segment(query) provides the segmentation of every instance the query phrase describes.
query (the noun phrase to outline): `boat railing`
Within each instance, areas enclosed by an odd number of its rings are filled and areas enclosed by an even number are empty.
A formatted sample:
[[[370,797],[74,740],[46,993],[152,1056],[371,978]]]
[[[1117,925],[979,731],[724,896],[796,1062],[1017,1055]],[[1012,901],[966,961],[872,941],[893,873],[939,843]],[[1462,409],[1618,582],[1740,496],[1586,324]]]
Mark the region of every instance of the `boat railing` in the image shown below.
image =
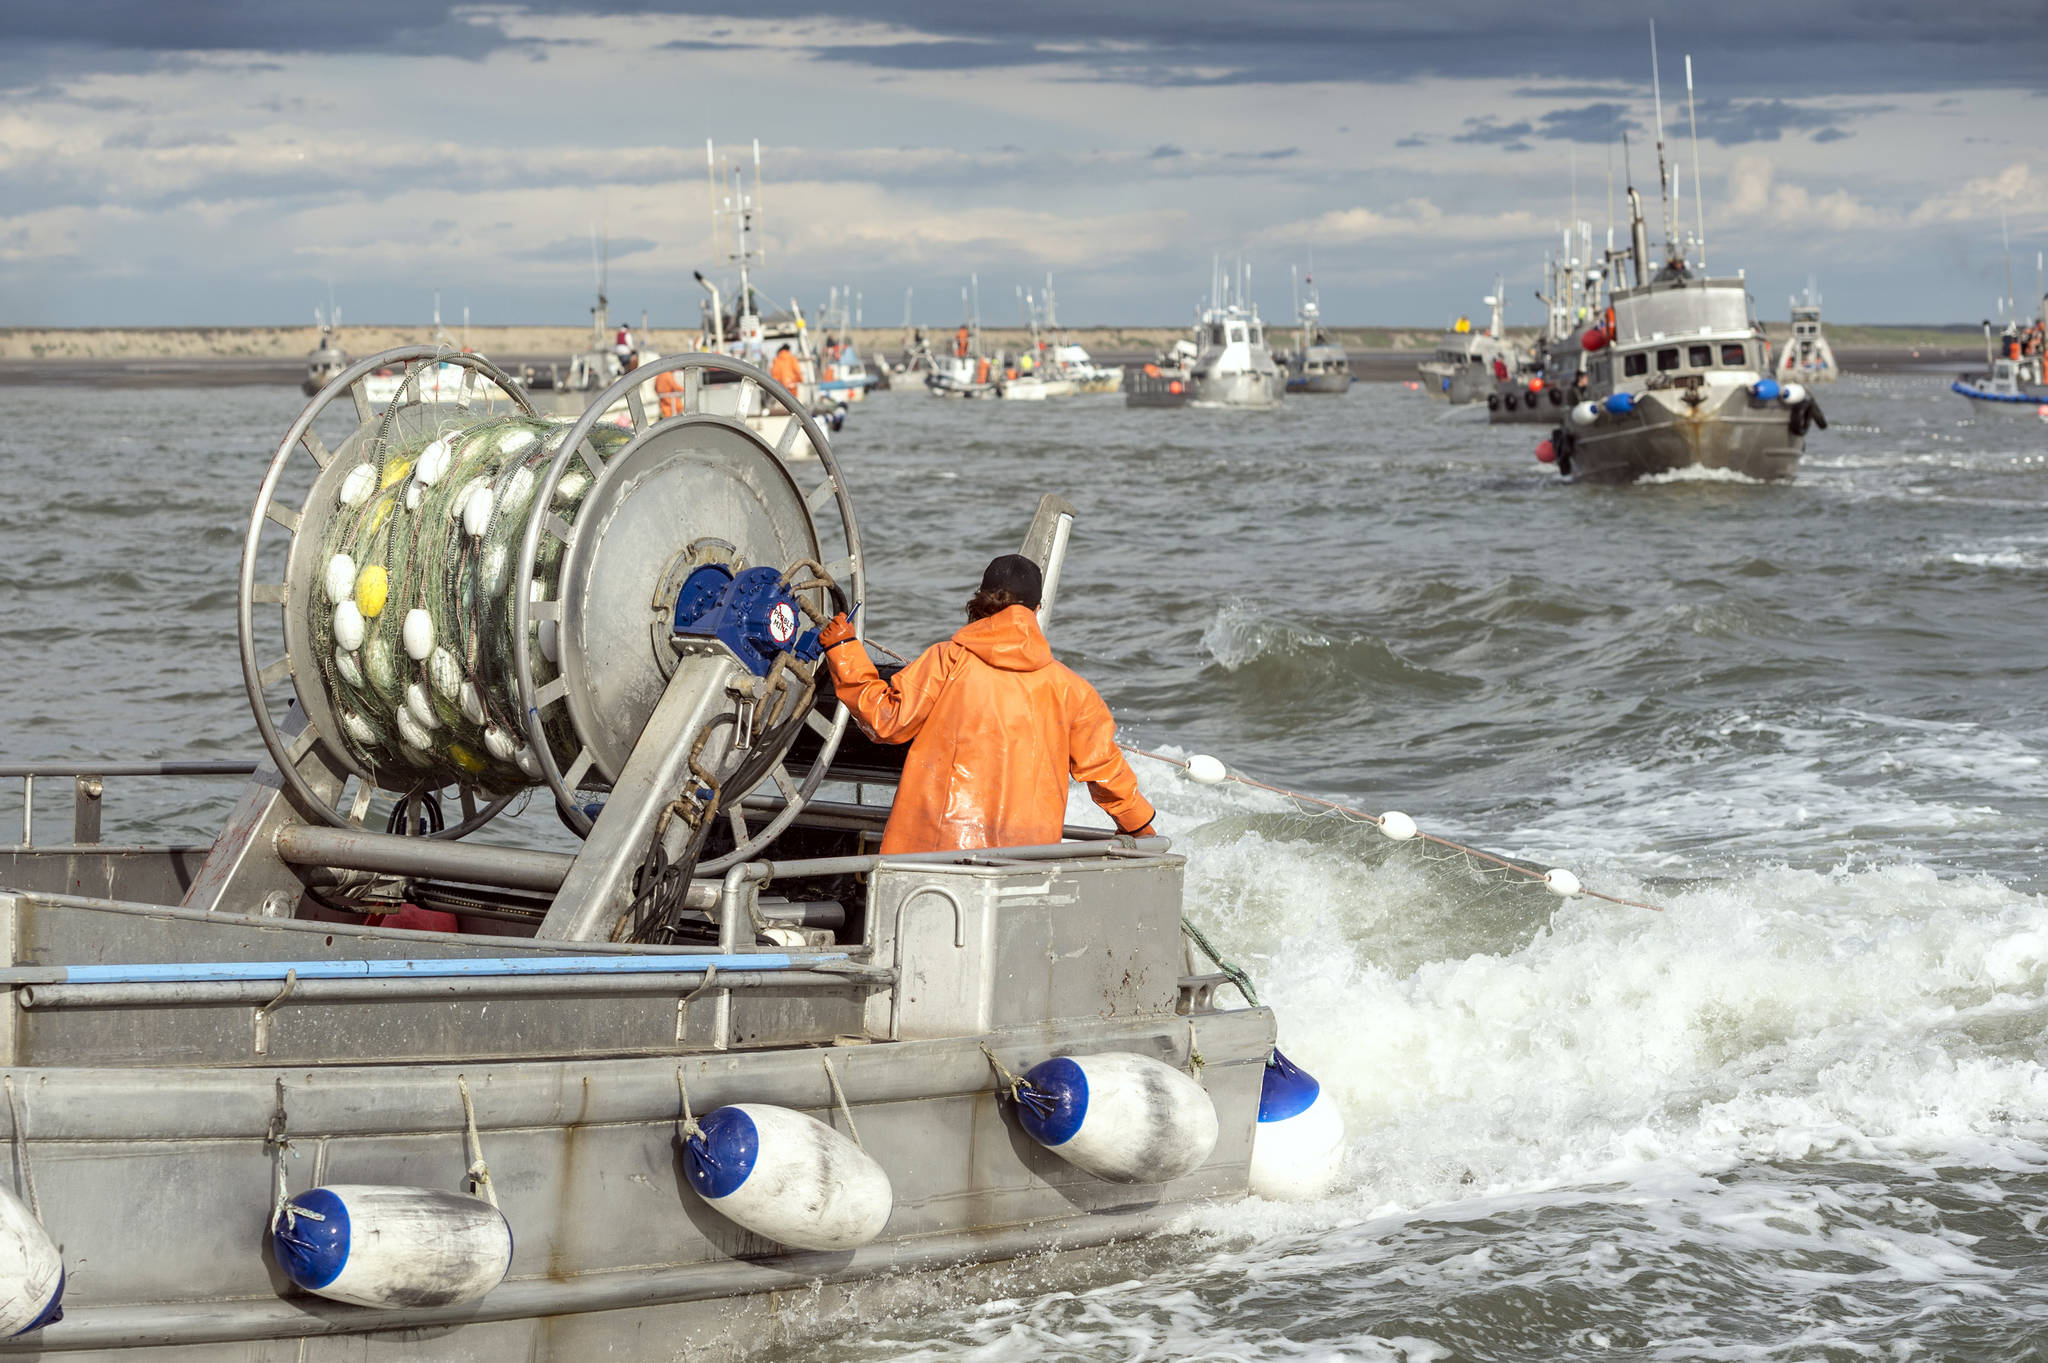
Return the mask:
[[[247,759],[125,762],[96,762],[89,759],[61,759],[36,762],[0,764],[0,778],[21,780],[21,836],[17,851],[35,847],[35,796],[37,779],[72,782],[72,846],[96,845],[101,839],[104,782],[107,778],[220,777],[248,777],[255,772],[257,763]]]

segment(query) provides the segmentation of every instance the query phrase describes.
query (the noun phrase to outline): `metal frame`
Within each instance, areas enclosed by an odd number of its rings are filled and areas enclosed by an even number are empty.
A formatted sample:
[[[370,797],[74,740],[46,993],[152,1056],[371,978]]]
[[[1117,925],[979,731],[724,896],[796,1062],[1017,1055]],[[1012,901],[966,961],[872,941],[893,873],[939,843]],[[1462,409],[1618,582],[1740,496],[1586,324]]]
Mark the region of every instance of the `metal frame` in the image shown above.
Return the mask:
[[[304,511],[278,502],[279,482],[300,450],[316,465],[316,479],[334,464],[338,452],[329,451],[313,429],[316,419],[345,392],[352,398],[359,427],[342,448],[352,445],[380,412],[370,401],[364,380],[376,370],[401,365],[406,368],[397,396],[383,410],[383,417],[419,402],[421,371],[447,362],[465,370],[455,405],[466,410],[480,377],[497,386],[527,417],[540,415],[515,378],[482,357],[437,346],[419,345],[393,348],[351,364],[306,405],[275,451],[258,493],[247,531],[238,580],[237,635],[245,687],[258,730],[300,813],[335,827],[359,827],[379,777],[361,767],[342,745],[322,733],[310,704],[305,704],[306,724],[289,743],[269,711],[264,693],[270,687],[295,678],[290,653],[267,663],[258,662],[254,631],[254,607],[259,603],[277,605],[286,615],[287,640],[293,627],[289,616],[290,558],[284,583],[257,583],[257,565],[267,521],[283,527],[297,549]],[[317,747],[364,784],[347,815],[337,810],[305,777],[299,766]],[[423,837],[456,839],[483,826],[511,803],[514,795],[501,796],[479,809],[471,786],[458,785],[465,817],[460,821]]]
[[[827,436],[801,400],[763,371],[729,356],[702,352],[660,358],[625,374],[596,396],[562,439],[538,489],[516,567],[515,582],[530,583],[544,533],[563,543],[565,555],[576,545],[576,528],[550,513],[555,489],[572,460],[580,456],[602,481],[607,465],[623,461],[654,431],[708,422],[741,432],[771,454],[794,484],[797,480],[791,457],[799,433],[807,437],[826,475],[803,498],[816,532],[815,512],[830,495],[840,512],[843,556],[822,565],[835,580],[850,572],[850,606],[858,606],[865,599],[865,578],[857,520]],[[697,868],[711,874],[750,858],[777,837],[797,816],[821,784],[851,719],[846,704],[837,701],[831,721],[805,716],[823,742],[800,782],[780,757],[767,772],[787,801],[785,808],[760,830],[749,830],[737,797],[726,806],[736,843],[732,851]],[[526,717],[527,739],[565,821],[580,837],[588,834],[594,822],[574,803],[574,789],[592,765],[581,757],[570,765],[574,780],[556,764],[540,713],[567,693],[561,690],[543,700],[533,684],[529,645],[534,616],[530,592],[522,585],[514,594],[514,679]],[[633,424],[634,438],[607,460],[587,441],[591,431],[622,400]],[[679,416],[651,418],[640,395],[641,386],[669,371],[683,374]],[[704,373],[713,369],[738,376],[740,390],[736,417],[707,412],[703,407]],[[744,424],[759,408],[758,395],[773,398],[792,418],[774,445]],[[561,602],[549,604],[559,616]]]

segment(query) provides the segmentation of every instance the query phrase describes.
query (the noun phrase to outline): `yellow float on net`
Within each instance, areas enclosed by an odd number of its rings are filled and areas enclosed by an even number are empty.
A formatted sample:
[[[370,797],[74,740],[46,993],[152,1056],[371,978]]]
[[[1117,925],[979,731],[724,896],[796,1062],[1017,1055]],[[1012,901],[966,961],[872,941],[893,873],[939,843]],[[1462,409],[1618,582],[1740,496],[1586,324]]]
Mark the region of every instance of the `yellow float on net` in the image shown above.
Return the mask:
[[[388,574],[385,567],[373,564],[363,569],[357,578],[355,586],[355,601],[358,609],[365,618],[374,618],[381,613],[388,598]]]
[[[410,474],[414,467],[415,460],[409,459],[396,459],[388,462],[383,466],[379,486],[380,490],[390,488]]]

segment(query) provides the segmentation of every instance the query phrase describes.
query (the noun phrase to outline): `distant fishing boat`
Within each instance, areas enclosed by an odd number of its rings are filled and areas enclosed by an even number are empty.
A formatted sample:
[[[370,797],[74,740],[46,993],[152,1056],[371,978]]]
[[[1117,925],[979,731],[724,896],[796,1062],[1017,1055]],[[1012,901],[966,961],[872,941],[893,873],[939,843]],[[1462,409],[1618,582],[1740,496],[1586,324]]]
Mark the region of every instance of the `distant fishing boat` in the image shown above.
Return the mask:
[[[1482,301],[1491,309],[1490,323],[1484,331],[1475,331],[1469,317],[1460,315],[1440,338],[1433,357],[1417,365],[1425,390],[1435,397],[1460,405],[1483,400],[1492,390],[1497,377],[1496,362],[1500,372],[1512,372],[1517,362],[1513,348],[1506,338],[1503,317],[1502,280],[1497,276],[1494,292]]]
[[[1803,298],[1790,299],[1791,336],[1777,359],[1776,376],[1780,381],[1813,384],[1834,382],[1840,373],[1830,346],[1822,331],[1820,298],[1810,280]]]
[[[1191,399],[1190,381],[1192,368],[1200,351],[1193,340],[1184,337],[1176,340],[1152,361],[1132,367],[1125,372],[1122,386],[1126,405],[1132,407],[1185,407]]]
[[[970,275],[970,285],[962,290],[963,320],[947,353],[930,355],[925,381],[928,393],[933,397],[991,399],[1000,397],[1000,370],[983,349],[978,297],[978,274]]]
[[[834,287],[821,317],[825,335],[820,362],[818,388],[821,402],[830,405],[863,401],[870,389],[883,385],[883,370],[869,367],[858,352],[854,339],[855,330],[860,326],[854,290]]]
[[[309,397],[315,394],[350,364],[348,355],[335,334],[341,320],[339,307],[333,308],[331,314],[324,314],[317,306],[314,313],[319,333],[317,342],[306,358],[306,372],[301,384],[302,392]]]
[[[1352,379],[1345,348],[1331,340],[1322,328],[1318,294],[1315,286],[1312,271],[1305,278],[1306,294],[1298,299],[1296,308],[1297,348],[1281,357],[1286,373],[1286,392],[1340,394],[1348,392]]]
[[[1547,306],[1547,321],[1531,348],[1506,378],[1497,377],[1486,399],[1489,424],[1549,424],[1561,419],[1566,409],[1585,396],[1585,337],[1598,326],[1605,304],[1605,273],[1603,265],[1592,263],[1592,224],[1580,221],[1564,233],[1561,253],[1545,262],[1546,287],[1537,298]]]
[[[1633,267],[1633,286],[1614,289],[1600,328],[1588,333],[1587,392],[1536,455],[1579,481],[1620,482],[1690,468],[1724,470],[1764,481],[1788,478],[1797,464],[1808,428],[1827,424],[1806,388],[1770,377],[1766,336],[1750,310],[1745,276],[1715,278],[1705,274],[1703,231],[1693,240],[1693,262],[1675,239],[1667,238],[1663,264],[1651,274],[1648,238],[1637,190],[1627,187],[1632,249],[1607,254],[1610,271],[1625,261]],[[1668,232],[1675,219],[1663,152],[1660,86],[1656,83],[1654,25],[1651,54],[1657,114],[1659,174]],[[1689,56],[1686,63],[1689,104],[1692,84]],[[1695,193],[1699,182],[1695,136]]]
[[[2006,255],[2007,289],[2000,308],[2007,320],[2002,330],[1994,337],[1992,321],[1984,321],[1986,365],[1984,372],[1961,375],[1951,386],[1952,390],[1987,411],[2040,412],[2048,419],[2048,332],[2048,286],[2042,285],[2042,257],[2037,252],[2037,293],[2041,296],[2033,321],[2021,327],[2012,290],[2009,240]]]

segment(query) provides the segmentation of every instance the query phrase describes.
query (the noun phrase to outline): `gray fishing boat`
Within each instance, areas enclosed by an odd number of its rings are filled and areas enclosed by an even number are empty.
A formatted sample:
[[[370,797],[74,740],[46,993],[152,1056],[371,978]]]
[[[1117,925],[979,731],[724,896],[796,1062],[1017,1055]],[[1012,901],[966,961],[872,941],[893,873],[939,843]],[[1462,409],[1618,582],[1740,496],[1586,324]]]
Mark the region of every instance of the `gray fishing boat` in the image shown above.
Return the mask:
[[[1631,184],[1626,190],[1632,244],[1626,253],[1609,250],[1605,269],[1618,286],[1623,261],[1633,269],[1632,286],[1613,288],[1602,327],[1586,336],[1586,394],[1537,449],[1537,457],[1582,482],[1623,482],[1690,469],[1719,471],[1767,481],[1791,477],[1810,426],[1827,426],[1817,403],[1803,386],[1771,378],[1767,337],[1751,311],[1744,275],[1716,278],[1704,274],[1704,210],[1692,243],[1696,266],[1676,238],[1674,209],[1666,169],[1653,26],[1652,51],[1659,175],[1667,234],[1663,263],[1653,272],[1640,197]],[[1695,199],[1698,194],[1697,139],[1694,135]],[[1692,85],[1690,57],[1686,64],[1689,103]]]
[[[1583,398],[1587,381],[1585,336],[1599,328],[1604,302],[1604,267],[1592,262],[1592,225],[1581,221],[1564,234],[1562,251],[1545,262],[1545,288],[1536,294],[1546,309],[1546,324],[1531,348],[1508,378],[1497,379],[1486,399],[1489,424],[1552,424],[1563,418],[1566,409]]]
[[[515,379],[479,357],[414,346],[350,365],[286,431],[256,497],[241,564],[236,627],[261,764],[82,762],[5,767],[27,789],[20,846],[0,852],[8,1180],[0,1188],[0,1352],[82,1360],[646,1359],[754,1352],[921,1296],[941,1269],[947,1295],[1002,1290],[1086,1263],[1089,1248],[1156,1229],[1193,1203],[1302,1187],[1301,1172],[1334,1163],[1331,1103],[1273,1053],[1273,1014],[1224,1004],[1225,973],[1193,965],[1182,933],[1182,861],[1164,841],[1076,830],[1056,845],[900,856],[872,852],[901,753],[862,740],[818,664],[815,624],[868,592],[852,491],[812,415],[762,371],[720,354],[671,355],[647,367],[678,378],[679,410],[657,418],[624,375],[567,425],[540,417]],[[108,783],[210,772],[243,780],[240,798],[210,848],[106,839],[99,814]],[[1025,536],[1053,606],[1073,508],[1048,497]],[[779,442],[703,401],[721,388],[788,414]],[[38,842],[32,788],[62,780],[73,814],[57,843]],[[505,836],[528,797],[576,837]],[[456,401],[423,401],[421,376],[445,364],[467,374]],[[404,375],[392,403],[370,403],[362,380],[381,365]],[[625,431],[600,420],[618,402],[633,414]],[[801,434],[817,462],[789,460]]]
[[[1491,310],[1488,328],[1476,331],[1468,317],[1460,315],[1440,338],[1432,358],[1417,364],[1425,392],[1456,405],[1482,401],[1494,390],[1498,372],[1512,373],[1518,364],[1517,355],[1505,335],[1501,280],[1497,277],[1494,292],[1483,300]]]
[[[1783,383],[1797,382],[1809,385],[1834,382],[1839,376],[1839,368],[1822,327],[1820,295],[1810,279],[1803,296],[1789,299],[1790,334],[1776,361],[1776,377]]]
[[[348,366],[349,359],[336,334],[340,321],[340,310],[336,307],[326,314],[316,307],[314,314],[319,333],[315,346],[306,356],[306,372],[301,382],[302,393],[310,397],[317,393]]]
[[[1296,301],[1297,347],[1282,357],[1287,392],[1338,394],[1348,393],[1352,380],[1346,349],[1331,339],[1322,327],[1318,295],[1312,273],[1305,277],[1306,293]]]

